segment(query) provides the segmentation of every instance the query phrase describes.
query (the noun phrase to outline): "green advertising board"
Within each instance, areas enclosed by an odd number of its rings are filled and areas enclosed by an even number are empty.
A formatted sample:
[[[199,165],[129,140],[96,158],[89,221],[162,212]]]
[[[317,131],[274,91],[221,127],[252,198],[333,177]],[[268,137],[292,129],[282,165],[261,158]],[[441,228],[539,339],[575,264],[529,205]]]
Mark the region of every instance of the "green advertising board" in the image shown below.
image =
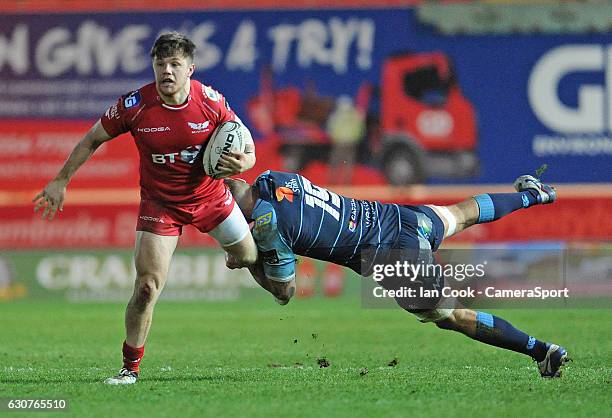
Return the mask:
[[[0,302],[22,299],[53,299],[80,302],[128,301],[131,295],[136,274],[131,250],[112,249],[108,250],[7,251],[0,253]],[[247,297],[270,297],[257,284],[246,269],[230,270],[225,266],[225,257],[223,251],[207,248],[178,249],[172,261],[167,282],[161,297],[166,300],[237,300]],[[300,289],[298,296],[305,297],[320,295],[327,296],[340,296],[348,291],[358,293],[360,279],[345,280],[347,275],[357,276],[346,269],[303,258],[298,264],[298,285]]]

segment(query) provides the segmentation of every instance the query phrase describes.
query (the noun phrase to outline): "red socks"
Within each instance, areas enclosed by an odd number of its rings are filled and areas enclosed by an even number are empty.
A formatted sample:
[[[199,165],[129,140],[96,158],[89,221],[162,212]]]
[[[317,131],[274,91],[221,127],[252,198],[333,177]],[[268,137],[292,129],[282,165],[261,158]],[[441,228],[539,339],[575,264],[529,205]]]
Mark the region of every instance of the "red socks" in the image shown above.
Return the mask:
[[[129,346],[124,340],[123,347],[123,367],[131,371],[139,372],[139,366],[142,358],[144,354],[144,346],[136,348]]]

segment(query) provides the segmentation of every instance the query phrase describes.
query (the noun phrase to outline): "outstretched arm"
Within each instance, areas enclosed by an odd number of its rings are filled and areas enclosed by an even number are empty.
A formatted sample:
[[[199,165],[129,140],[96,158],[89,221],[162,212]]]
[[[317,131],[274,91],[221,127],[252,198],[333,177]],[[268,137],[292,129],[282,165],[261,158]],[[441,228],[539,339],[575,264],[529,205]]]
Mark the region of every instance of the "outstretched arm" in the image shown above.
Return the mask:
[[[42,215],[43,219],[47,218],[52,221],[57,211],[62,211],[66,188],[70,180],[82,164],[84,164],[92,155],[98,147],[112,138],[107,133],[102,126],[99,119],[75,147],[59,172],[33,200],[35,204],[34,212],[44,207]]]

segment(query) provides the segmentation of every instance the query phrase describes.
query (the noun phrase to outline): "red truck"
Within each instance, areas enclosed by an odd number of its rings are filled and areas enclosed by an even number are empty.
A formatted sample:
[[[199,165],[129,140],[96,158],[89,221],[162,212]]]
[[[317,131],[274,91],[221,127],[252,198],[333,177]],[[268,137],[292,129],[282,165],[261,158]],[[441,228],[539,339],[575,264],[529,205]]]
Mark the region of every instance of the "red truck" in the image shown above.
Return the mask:
[[[360,88],[355,99],[356,107],[363,110],[366,117],[365,135],[359,145],[358,162],[379,168],[391,185],[403,185],[422,182],[432,176],[459,178],[473,176],[478,173],[476,116],[472,105],[461,91],[449,58],[442,52],[396,54],[388,57],[383,64],[379,88],[364,83]],[[273,135],[278,139],[279,149],[285,160],[285,170],[298,171],[314,160],[328,160],[331,144],[330,139],[325,129],[325,122],[334,108],[335,98],[320,96],[310,87],[303,92],[294,86],[274,90],[271,73],[267,72],[263,76],[259,95],[248,102],[247,111],[251,122],[264,136]]]

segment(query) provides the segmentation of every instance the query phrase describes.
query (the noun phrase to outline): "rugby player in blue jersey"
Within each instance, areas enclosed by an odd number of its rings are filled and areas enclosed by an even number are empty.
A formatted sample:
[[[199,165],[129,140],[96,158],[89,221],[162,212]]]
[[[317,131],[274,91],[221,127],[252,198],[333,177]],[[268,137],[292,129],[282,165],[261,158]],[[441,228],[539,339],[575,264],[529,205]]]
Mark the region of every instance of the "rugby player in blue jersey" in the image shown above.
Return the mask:
[[[238,265],[233,258],[228,258],[228,268],[248,267],[258,283],[275,296],[279,303],[286,304],[295,293],[295,276],[296,254],[345,266],[365,276],[372,272],[364,264],[373,264],[383,255],[398,250],[410,250],[406,253],[413,263],[423,260],[432,263],[434,253],[443,240],[475,224],[494,221],[518,209],[555,202],[556,191],[533,176],[521,176],[514,182],[517,193],[481,194],[451,206],[408,206],[360,200],[342,196],[313,184],[307,179],[297,174],[268,171],[259,176],[252,185],[236,180],[226,181],[246,218],[254,222],[253,233],[260,255],[258,264],[251,266]],[[528,355],[537,361],[541,377],[560,377],[562,366],[569,360],[566,349],[558,345],[541,341],[517,329],[505,320],[490,314],[463,308],[450,308],[430,306],[424,309],[407,304],[404,299],[396,298],[398,305],[417,316],[422,322],[434,322],[439,328],[457,331],[475,340]],[[364,253],[374,254],[372,259],[364,263]],[[440,280],[440,276],[422,280],[424,286],[428,280]]]

